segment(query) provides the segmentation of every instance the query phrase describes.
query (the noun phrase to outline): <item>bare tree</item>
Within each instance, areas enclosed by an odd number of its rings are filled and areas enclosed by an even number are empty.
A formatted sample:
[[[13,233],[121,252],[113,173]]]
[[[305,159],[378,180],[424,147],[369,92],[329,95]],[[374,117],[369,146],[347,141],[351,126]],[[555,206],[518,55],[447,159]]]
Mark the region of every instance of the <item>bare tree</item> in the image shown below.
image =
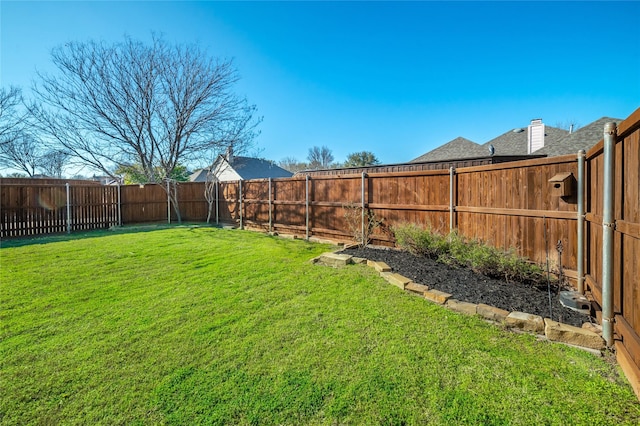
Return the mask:
[[[55,76],[39,74],[40,84],[33,89],[41,105],[32,107],[32,111],[50,138],[83,163],[112,176],[118,166],[140,164],[148,182],[159,183],[167,190],[177,218],[181,219],[172,172],[179,165],[212,157],[230,145],[239,146],[252,144],[260,119],[255,117],[256,108],[231,90],[239,78],[231,60],[212,59],[194,45],[170,45],[155,35],[150,45],[126,37],[124,42],[111,45],[92,41],[68,43],[53,50],[51,56],[60,73]]]
[[[375,165],[380,164],[380,162],[377,158],[372,152],[366,151],[362,151],[349,154],[346,161],[344,165],[346,167],[361,167]]]
[[[295,157],[285,157],[278,162],[278,166],[290,172],[295,173],[309,168],[309,165],[306,163],[298,161]]]
[[[211,219],[213,207],[216,201],[217,192],[216,191],[218,183],[218,179],[212,165],[207,170],[207,174],[205,184],[204,196],[208,204],[208,211],[206,223],[209,224]]]
[[[12,86],[8,88],[0,88],[0,144],[10,141],[14,138],[18,137],[23,129],[23,126],[26,120],[26,114],[22,113],[18,108],[22,103],[21,89]]]
[[[39,151],[40,147],[38,141],[26,132],[27,113],[20,109],[22,102],[21,89],[14,87],[0,88],[0,164],[8,168],[12,168],[24,172],[31,177],[35,174],[38,165]]]
[[[567,119],[569,120],[560,121],[556,122],[556,123],[555,127],[572,132],[572,133],[578,130],[581,126],[575,119]]]
[[[331,150],[325,146],[319,147],[315,146],[309,149],[309,152],[307,158],[308,159],[310,168],[315,169],[323,169],[330,168],[334,160]]]
[[[51,150],[44,153],[40,158],[39,165],[43,173],[48,176],[58,178],[62,178],[64,169],[68,160],[69,155],[66,152],[58,150]]]
[[[0,144],[0,162],[3,166],[25,172],[29,177],[33,177],[36,173],[36,169],[40,167],[41,161],[40,142],[32,136],[24,131],[21,131],[16,134],[9,137]]]

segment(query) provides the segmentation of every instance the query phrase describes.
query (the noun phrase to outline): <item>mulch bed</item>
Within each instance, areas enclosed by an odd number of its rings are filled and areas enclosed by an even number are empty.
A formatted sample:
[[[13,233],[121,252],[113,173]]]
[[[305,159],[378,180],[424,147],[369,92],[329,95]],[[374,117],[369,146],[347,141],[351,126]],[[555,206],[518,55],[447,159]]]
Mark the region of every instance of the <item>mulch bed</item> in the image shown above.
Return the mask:
[[[428,258],[417,256],[410,253],[393,249],[368,247],[363,249],[354,247],[345,249],[343,253],[375,261],[381,261],[386,263],[397,273],[411,279],[415,282],[426,285],[431,289],[439,290],[451,294],[455,299],[476,304],[482,303],[509,311],[518,311],[537,315],[570,325],[579,326],[586,322],[593,322],[590,317],[562,306],[559,301],[558,293],[559,289],[555,287],[551,287],[551,311],[549,300],[549,292],[546,284],[541,288],[516,282],[509,282],[490,278],[466,268],[455,268]]]

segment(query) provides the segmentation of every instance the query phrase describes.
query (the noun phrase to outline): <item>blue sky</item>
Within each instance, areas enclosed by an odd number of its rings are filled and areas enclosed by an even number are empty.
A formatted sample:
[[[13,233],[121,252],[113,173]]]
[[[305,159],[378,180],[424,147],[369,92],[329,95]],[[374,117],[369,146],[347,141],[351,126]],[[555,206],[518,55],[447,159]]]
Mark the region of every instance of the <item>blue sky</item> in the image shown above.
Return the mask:
[[[343,161],[350,152],[366,150],[374,152],[383,163],[404,163],[461,135],[481,144],[513,128],[525,126],[535,117],[550,125],[573,122],[583,126],[603,116],[625,118],[640,106],[640,37],[638,33],[639,2],[311,2],[115,1],[20,2],[0,1],[0,83],[21,86],[27,94],[36,69],[51,72],[50,49],[68,41],[102,40],[120,42],[125,34],[141,40],[150,40],[152,32],[161,33],[168,42],[198,43],[213,56],[232,57],[242,78],[236,90],[256,106],[264,119],[256,142],[262,156],[276,161],[289,156],[305,161],[309,147],[325,145],[331,149],[337,161]]]

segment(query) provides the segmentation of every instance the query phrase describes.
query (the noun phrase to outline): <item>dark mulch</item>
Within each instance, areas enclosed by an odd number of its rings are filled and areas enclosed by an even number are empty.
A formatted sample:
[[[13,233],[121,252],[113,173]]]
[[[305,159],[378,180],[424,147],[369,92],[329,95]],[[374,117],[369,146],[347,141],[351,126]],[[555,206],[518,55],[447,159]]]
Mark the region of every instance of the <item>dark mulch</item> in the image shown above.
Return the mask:
[[[355,248],[344,249],[343,253],[372,260],[385,262],[396,272],[416,282],[450,294],[456,299],[476,304],[482,303],[509,311],[517,311],[538,315],[571,325],[578,326],[590,321],[590,317],[564,307],[560,304],[557,287],[551,287],[551,313],[550,315],[549,292],[546,284],[539,288],[517,282],[508,282],[490,278],[466,268],[455,268],[428,258],[413,255],[407,252],[391,249],[367,247],[363,249]]]

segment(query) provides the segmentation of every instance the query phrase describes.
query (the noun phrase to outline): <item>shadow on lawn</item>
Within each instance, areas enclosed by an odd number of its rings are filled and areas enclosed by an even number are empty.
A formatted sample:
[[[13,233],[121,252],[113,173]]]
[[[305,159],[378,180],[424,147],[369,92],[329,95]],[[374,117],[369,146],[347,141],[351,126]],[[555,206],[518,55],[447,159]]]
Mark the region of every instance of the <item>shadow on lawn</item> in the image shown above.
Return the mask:
[[[222,228],[222,225],[197,223],[169,224],[165,223],[153,223],[149,224],[144,224],[128,225],[99,230],[83,231],[79,231],[69,234],[59,234],[36,236],[19,237],[0,240],[0,248],[5,248],[52,243],[102,237],[112,235],[140,233],[167,229],[182,228]]]

